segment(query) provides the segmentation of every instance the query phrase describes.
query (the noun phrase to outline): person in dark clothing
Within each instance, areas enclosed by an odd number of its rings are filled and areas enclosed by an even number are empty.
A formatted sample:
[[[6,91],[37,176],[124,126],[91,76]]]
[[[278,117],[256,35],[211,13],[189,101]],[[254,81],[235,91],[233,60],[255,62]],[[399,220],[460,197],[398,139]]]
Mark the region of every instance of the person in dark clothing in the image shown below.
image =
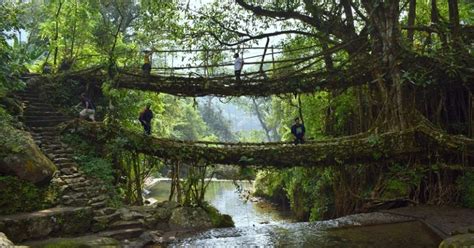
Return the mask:
[[[144,134],[147,135],[151,135],[151,121],[153,117],[153,113],[150,108],[151,106],[152,105],[148,103],[146,106],[146,108],[140,113],[139,120],[142,125],[144,129]]]
[[[301,122],[299,117],[297,117],[296,119],[295,117],[295,122],[292,126],[291,128],[291,132],[294,136],[295,138],[294,143],[295,145],[300,144],[304,144],[305,127],[304,126]]]
[[[51,74],[52,70],[51,65],[47,62],[45,62],[43,66],[43,68],[42,73],[45,74]]]

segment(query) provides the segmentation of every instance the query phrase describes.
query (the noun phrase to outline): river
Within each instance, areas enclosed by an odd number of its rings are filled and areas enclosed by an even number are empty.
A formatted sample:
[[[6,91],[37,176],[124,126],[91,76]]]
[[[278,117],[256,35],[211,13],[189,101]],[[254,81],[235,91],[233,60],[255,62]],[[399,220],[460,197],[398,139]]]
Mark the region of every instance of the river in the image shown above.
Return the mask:
[[[421,223],[412,221],[408,222],[402,220],[392,224],[384,224],[356,227],[358,224],[349,218],[342,218],[335,220],[312,222],[295,223],[289,214],[281,211],[269,204],[247,201],[241,198],[233,182],[226,180],[211,181],[205,199],[222,213],[232,216],[235,223],[236,228],[227,228],[213,229],[173,243],[170,247],[389,247],[436,247],[441,240]],[[149,197],[160,201],[167,200],[170,186],[170,180],[159,180],[149,188],[150,192]],[[238,182],[239,186],[249,190],[252,185],[248,182]]]

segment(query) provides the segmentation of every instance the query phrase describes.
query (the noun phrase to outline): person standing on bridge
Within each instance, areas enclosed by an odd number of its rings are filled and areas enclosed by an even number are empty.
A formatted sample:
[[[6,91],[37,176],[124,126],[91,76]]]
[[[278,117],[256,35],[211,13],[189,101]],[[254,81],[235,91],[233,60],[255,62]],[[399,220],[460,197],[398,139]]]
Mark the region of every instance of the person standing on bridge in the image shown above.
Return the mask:
[[[145,50],[144,53],[145,53],[144,58],[144,64],[142,66],[143,75],[145,76],[149,76],[150,75],[152,66],[151,65],[151,61],[152,51]]]
[[[294,143],[295,145],[300,144],[304,144],[304,140],[305,130],[304,124],[302,124],[300,119],[301,118],[297,117],[293,120],[295,121],[291,128],[291,132],[295,138]]]
[[[240,58],[238,53],[235,53],[234,56],[235,61],[234,64],[234,68],[236,80],[240,82],[241,80],[240,76],[241,74],[242,69],[244,64],[244,62],[242,58]]]
[[[153,113],[150,108],[151,106],[150,102],[149,104],[148,102],[144,110],[140,113],[139,118],[139,120],[142,125],[144,129],[144,134],[147,135],[151,135],[151,121],[153,117]]]

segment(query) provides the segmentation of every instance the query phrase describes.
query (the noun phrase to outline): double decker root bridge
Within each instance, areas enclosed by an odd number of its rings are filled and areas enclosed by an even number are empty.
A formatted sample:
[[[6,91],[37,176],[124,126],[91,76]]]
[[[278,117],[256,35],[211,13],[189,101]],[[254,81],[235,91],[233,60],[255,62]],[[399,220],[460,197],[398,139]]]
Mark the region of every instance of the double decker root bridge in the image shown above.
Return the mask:
[[[73,132],[97,143],[103,143],[118,137],[125,141],[124,148],[133,151],[169,160],[178,160],[184,162],[193,163],[200,160],[208,164],[226,164],[242,166],[270,166],[276,168],[282,168],[299,166],[306,167],[318,167],[380,162],[388,160],[393,161],[407,161],[414,158],[424,161],[431,159],[436,160],[436,156],[474,156],[474,139],[469,139],[460,135],[448,135],[434,128],[422,124],[408,130],[378,134],[374,133],[366,133],[350,136],[313,141],[309,141],[305,144],[295,145],[288,142],[250,143],[232,143],[193,141],[183,141],[159,138],[147,136],[122,129],[118,127],[108,127],[99,123],[92,123],[79,120],[75,120],[65,125],[64,132]]]
[[[258,97],[285,94],[313,93],[322,90],[342,90],[352,86],[376,84],[383,81],[384,74],[376,72],[384,69],[381,65],[382,59],[375,56],[369,57],[363,53],[352,56],[351,60],[334,61],[335,67],[330,70],[315,65],[324,61],[325,56],[331,55],[343,49],[346,43],[324,51],[290,59],[275,60],[272,55],[282,52],[271,52],[272,60],[265,60],[265,56],[269,56],[264,48],[255,48],[254,50],[263,50],[263,54],[248,57],[245,59],[253,59],[261,57],[261,61],[255,61],[245,62],[244,69],[241,80],[236,80],[232,70],[232,63],[209,64],[206,60],[197,65],[154,67],[149,75],[143,74],[138,68],[129,66],[108,68],[98,67],[59,75],[86,82],[101,83],[108,80],[112,82],[112,87],[157,92],[186,97],[196,97],[210,95],[223,97],[230,96],[253,96]],[[441,80],[432,80],[431,86],[436,85],[443,87],[466,87],[474,89],[474,77],[470,68],[463,69],[457,73],[448,73],[449,65],[426,56],[409,54],[402,58],[405,70],[420,68],[420,71],[429,70],[432,78],[437,78]],[[156,51],[156,53],[185,53],[189,50],[170,50],[168,51]],[[414,87],[423,87],[412,82],[407,84]],[[191,50],[191,52],[209,52],[209,50]],[[296,50],[311,49],[315,47],[307,47]]]

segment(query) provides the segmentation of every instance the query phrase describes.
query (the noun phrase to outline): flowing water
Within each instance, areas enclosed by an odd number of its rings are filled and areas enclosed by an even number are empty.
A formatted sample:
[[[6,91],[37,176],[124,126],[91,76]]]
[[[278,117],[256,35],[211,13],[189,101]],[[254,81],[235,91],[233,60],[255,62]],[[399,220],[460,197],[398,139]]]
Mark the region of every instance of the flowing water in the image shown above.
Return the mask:
[[[278,224],[294,222],[289,213],[280,210],[268,203],[262,202],[254,202],[248,199],[242,199],[237,189],[236,182],[242,193],[243,192],[250,190],[252,186],[252,183],[245,181],[234,182],[229,180],[213,180],[210,183],[206,192],[205,199],[212,205],[218,209],[221,213],[231,215],[236,227],[258,225],[263,223],[268,224]],[[147,189],[151,192],[147,196],[148,198],[152,198],[158,201],[164,201],[168,199],[171,181],[168,179],[160,179],[150,187]]]
[[[403,247],[436,247],[441,240],[421,223],[413,221],[390,224],[376,224],[368,226],[358,226],[357,221],[345,217],[334,220],[305,223],[294,223],[290,216],[267,204],[262,204],[241,199],[232,181],[220,180],[211,182],[205,198],[222,213],[231,215],[235,223],[236,228],[229,228],[213,229],[173,243],[170,247],[339,247],[384,247],[388,248]],[[170,180],[160,180],[148,189],[152,192],[147,196],[160,201],[167,200],[170,186]],[[248,190],[251,186],[250,182],[238,182],[239,186]]]

